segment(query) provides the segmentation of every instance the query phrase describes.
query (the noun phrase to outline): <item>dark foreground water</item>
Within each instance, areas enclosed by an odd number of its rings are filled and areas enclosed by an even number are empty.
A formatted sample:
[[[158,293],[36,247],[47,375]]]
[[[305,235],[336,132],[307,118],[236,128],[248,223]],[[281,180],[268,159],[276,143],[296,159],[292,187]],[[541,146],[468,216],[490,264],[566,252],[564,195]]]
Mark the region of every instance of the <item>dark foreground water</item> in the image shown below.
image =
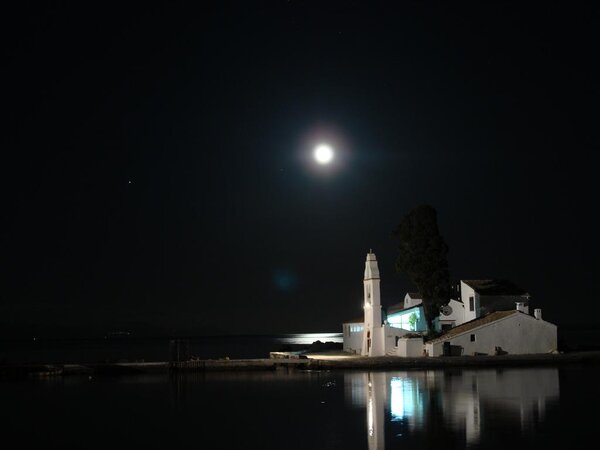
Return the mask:
[[[62,377],[20,381],[0,380],[1,420],[2,440],[15,448],[109,448],[288,449],[447,449],[470,448],[511,449],[557,449],[593,447],[599,430],[597,406],[600,402],[600,367],[562,367],[524,369],[362,372],[319,372],[285,371],[245,373],[213,373],[176,376],[147,376],[115,378]]]

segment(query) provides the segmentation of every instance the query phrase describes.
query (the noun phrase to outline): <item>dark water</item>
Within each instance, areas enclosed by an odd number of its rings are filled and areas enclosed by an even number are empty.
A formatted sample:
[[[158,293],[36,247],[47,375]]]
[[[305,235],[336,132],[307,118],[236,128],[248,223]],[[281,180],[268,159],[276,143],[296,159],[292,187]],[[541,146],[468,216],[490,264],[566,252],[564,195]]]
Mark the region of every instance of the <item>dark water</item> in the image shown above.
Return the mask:
[[[124,337],[107,339],[36,339],[8,341],[0,341],[0,363],[30,363],[34,362],[49,363],[84,363],[128,361],[167,361],[169,357],[169,338],[147,338]],[[316,341],[341,343],[343,339],[342,333],[305,333],[299,334],[252,336],[193,337],[189,339],[189,354],[203,359],[229,357],[229,358],[269,358],[269,351],[277,351],[287,345],[310,344]]]
[[[352,372],[321,372],[283,371],[256,373],[220,373],[177,376],[148,376],[115,378],[59,377],[52,379],[0,381],[2,438],[14,448],[113,448],[117,447],[169,449],[174,448],[225,449],[427,449],[488,448],[492,449],[575,448],[592,445],[599,429],[596,410],[600,400],[600,367],[576,367],[486,370]]]
[[[170,338],[141,338],[132,336],[118,338],[84,339],[42,339],[0,340],[0,363],[84,363],[130,361],[165,361],[169,359],[169,346]],[[289,344],[310,344],[316,341],[341,343],[343,339],[342,333],[306,333],[299,334],[248,336],[193,337],[189,339],[189,354],[205,359],[214,358],[264,358],[269,356],[269,352],[276,351]],[[559,328],[559,345],[561,350],[569,351],[588,350],[600,350],[600,329],[593,327],[574,326]]]

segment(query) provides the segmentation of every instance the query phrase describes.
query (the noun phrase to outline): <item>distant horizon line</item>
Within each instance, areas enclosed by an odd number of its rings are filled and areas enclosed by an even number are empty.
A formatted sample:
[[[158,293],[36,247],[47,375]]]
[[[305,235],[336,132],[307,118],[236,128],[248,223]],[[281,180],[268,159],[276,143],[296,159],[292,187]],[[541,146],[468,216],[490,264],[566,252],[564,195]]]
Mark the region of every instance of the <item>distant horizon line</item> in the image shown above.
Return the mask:
[[[135,331],[125,330],[118,330],[106,334],[88,335],[70,335],[60,334],[52,335],[48,334],[42,335],[28,335],[30,336],[18,335],[12,336],[8,335],[0,336],[0,342],[21,342],[59,340],[97,340],[124,341],[132,339],[151,339],[155,340],[168,339],[224,338],[248,338],[296,336],[329,336],[334,337],[344,336],[342,331],[336,332],[332,331],[310,332],[268,333],[245,333],[237,334],[220,332],[214,333],[200,334],[186,334],[182,333],[166,334],[147,334],[142,332],[138,335]],[[565,323],[561,324],[557,324],[559,331],[572,331],[576,330],[583,331],[600,331],[600,323]]]
[[[154,335],[136,334],[132,332],[130,334],[109,336],[110,335],[98,336],[41,336],[19,337],[4,337],[0,336],[0,342],[9,342],[24,341],[29,342],[33,341],[54,340],[95,340],[126,341],[132,339],[170,339],[168,340],[177,339],[212,338],[234,338],[238,337],[242,338],[253,337],[270,337],[309,336],[336,337],[343,336],[343,332],[318,332],[296,333],[270,333],[254,334],[250,333],[238,334],[205,334],[189,335],[185,334],[175,335]]]

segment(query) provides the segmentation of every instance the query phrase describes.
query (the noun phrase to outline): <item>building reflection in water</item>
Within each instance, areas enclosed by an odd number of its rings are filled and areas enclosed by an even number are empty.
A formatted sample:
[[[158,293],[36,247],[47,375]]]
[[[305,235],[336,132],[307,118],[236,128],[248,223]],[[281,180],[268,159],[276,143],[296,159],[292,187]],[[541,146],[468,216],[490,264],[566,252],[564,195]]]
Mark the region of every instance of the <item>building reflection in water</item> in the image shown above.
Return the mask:
[[[531,425],[543,420],[547,402],[559,399],[559,381],[558,370],[554,368],[530,369],[467,370],[351,373],[344,374],[346,402],[366,410],[366,428],[369,449],[385,449],[385,428],[401,429],[405,433],[427,433],[428,422],[437,414],[447,428],[454,433],[462,434],[467,444],[473,444],[480,441],[482,430],[485,426],[487,413],[496,420],[499,415],[512,421],[516,419],[520,424],[521,433],[525,433]],[[439,411],[431,411],[434,406]]]

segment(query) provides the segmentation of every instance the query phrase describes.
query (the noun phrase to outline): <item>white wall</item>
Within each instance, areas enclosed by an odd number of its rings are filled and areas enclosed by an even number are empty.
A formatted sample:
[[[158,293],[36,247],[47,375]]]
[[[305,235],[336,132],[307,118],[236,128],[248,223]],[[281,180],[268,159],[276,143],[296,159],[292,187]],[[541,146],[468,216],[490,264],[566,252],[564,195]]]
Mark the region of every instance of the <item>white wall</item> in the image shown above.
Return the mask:
[[[410,332],[409,330],[405,330],[400,328],[391,327],[389,325],[384,326],[385,340],[384,339],[385,347],[385,353],[388,354],[392,353],[395,354],[396,341],[396,337],[401,337]]]
[[[468,331],[445,341],[450,341],[451,345],[457,345],[463,348],[462,355],[471,355],[475,352],[493,355],[497,345],[510,354],[524,354],[547,353],[557,349],[557,327],[553,324],[522,313],[516,313],[507,317]],[[443,340],[426,344],[430,356],[440,356],[443,351]],[[473,333],[475,337],[475,342],[471,342],[470,338]]]
[[[404,309],[412,307],[418,305],[422,303],[422,299],[412,299],[409,294],[408,292],[405,296],[404,301]]]
[[[456,300],[450,300],[449,305],[453,308],[453,313],[449,317],[450,319],[455,320],[455,327],[465,322],[465,310],[464,303]]]
[[[380,284],[378,264],[374,253],[369,252],[366,259],[363,283],[364,289],[364,326],[363,341],[360,353],[364,356],[381,356],[385,354],[384,334],[382,324],[382,315],[380,299]]]
[[[452,309],[452,313],[447,316],[440,313],[439,317],[439,321],[442,323],[453,322],[453,326],[457,326],[465,322],[465,309],[464,304],[456,300],[451,299],[448,304]]]
[[[472,288],[462,281],[461,282],[461,299],[464,306],[464,322],[468,321],[473,320],[478,317],[479,294],[476,293]],[[474,311],[470,311],[470,303],[469,298],[474,297]]]
[[[416,357],[423,356],[423,338],[401,338],[398,342],[398,348],[396,352],[397,356],[406,357]]]
[[[362,349],[364,328],[362,323],[343,323],[343,350],[347,352],[360,354]],[[363,327],[363,330],[356,332],[351,332],[350,329],[351,326],[359,326]]]

